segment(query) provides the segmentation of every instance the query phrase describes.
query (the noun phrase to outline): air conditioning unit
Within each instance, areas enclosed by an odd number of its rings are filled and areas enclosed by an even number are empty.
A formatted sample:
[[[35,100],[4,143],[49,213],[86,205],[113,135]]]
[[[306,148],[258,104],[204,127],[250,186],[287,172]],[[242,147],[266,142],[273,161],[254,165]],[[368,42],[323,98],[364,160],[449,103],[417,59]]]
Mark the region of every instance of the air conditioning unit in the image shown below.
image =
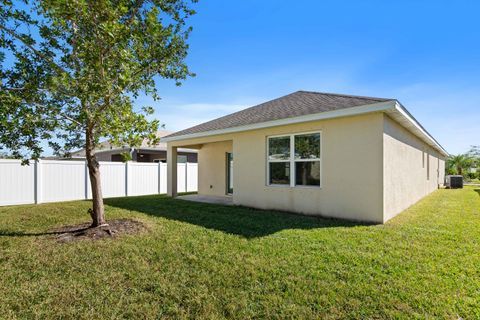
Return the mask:
[[[448,188],[463,188],[463,176],[459,175],[447,175],[445,178],[445,186]]]

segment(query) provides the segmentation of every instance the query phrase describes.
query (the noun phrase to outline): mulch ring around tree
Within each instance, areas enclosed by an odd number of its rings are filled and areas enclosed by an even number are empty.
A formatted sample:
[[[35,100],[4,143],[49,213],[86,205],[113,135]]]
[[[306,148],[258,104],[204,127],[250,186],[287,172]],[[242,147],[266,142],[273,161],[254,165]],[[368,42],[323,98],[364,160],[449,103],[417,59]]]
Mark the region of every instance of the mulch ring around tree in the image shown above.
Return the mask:
[[[52,229],[50,233],[54,235],[55,238],[58,242],[65,243],[83,240],[96,240],[110,238],[116,238],[119,236],[127,234],[137,234],[147,229],[143,223],[132,219],[115,219],[115,220],[106,221],[108,225],[91,228],[89,223],[68,226]]]

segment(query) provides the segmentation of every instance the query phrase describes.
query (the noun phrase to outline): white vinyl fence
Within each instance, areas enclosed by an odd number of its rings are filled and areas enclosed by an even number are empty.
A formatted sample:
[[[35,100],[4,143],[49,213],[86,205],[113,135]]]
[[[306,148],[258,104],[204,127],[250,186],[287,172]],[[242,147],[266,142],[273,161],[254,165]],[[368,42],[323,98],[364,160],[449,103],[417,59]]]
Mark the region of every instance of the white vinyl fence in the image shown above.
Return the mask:
[[[68,161],[44,160],[32,162],[28,165],[21,166],[21,160],[8,160],[0,159],[0,206],[5,205],[26,204],[87,199],[91,199],[90,179],[85,161]],[[167,192],[167,167],[166,163],[110,162],[100,162],[101,182],[104,197],[115,197],[154,194],[163,194]],[[197,163],[179,163],[177,173],[178,179],[177,184],[178,192],[197,192],[198,170]]]

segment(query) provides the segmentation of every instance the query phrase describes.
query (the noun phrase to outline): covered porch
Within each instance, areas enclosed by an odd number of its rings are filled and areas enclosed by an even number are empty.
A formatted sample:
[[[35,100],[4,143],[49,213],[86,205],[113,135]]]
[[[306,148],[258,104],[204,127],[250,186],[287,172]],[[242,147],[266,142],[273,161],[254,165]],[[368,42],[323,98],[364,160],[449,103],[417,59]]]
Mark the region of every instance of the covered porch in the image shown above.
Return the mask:
[[[177,186],[177,158],[178,150],[182,148],[195,149],[198,151],[198,195],[191,195],[179,197],[180,199],[211,203],[232,204],[233,186],[233,140],[227,140],[223,139],[219,141],[211,137],[204,139],[197,139],[167,142],[167,194],[172,197],[177,197],[178,193]]]

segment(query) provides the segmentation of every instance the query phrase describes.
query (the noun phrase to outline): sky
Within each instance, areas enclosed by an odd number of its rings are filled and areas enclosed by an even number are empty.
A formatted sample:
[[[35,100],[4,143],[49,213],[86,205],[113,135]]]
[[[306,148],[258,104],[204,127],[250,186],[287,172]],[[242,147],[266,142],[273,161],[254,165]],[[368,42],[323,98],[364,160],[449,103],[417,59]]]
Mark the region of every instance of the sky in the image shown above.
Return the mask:
[[[467,152],[471,145],[480,145],[480,18],[480,1],[442,1],[438,0],[394,1],[305,1],[245,0],[239,1],[201,0],[194,7],[198,13],[189,22],[193,26],[187,63],[197,77],[187,79],[180,88],[165,80],[158,81],[162,101],[154,102],[146,96],[137,101],[138,105],[149,104],[156,108],[155,117],[165,124],[166,130],[180,130],[298,90],[306,90],[390,98],[397,98],[435,138],[452,154]]]
[[[467,152],[471,145],[480,145],[480,1],[414,0],[315,0],[261,0],[226,1],[222,0],[200,0],[193,7],[198,13],[187,21],[194,28],[189,40],[190,48],[186,63],[197,76],[187,79],[179,88],[170,80],[158,80],[157,84],[162,101],[154,101],[145,95],[136,100],[136,109],[148,104],[156,109],[154,116],[165,125],[165,129],[174,131],[182,129],[300,90],[339,93],[398,99],[450,154]],[[52,152],[46,148],[44,156]]]

